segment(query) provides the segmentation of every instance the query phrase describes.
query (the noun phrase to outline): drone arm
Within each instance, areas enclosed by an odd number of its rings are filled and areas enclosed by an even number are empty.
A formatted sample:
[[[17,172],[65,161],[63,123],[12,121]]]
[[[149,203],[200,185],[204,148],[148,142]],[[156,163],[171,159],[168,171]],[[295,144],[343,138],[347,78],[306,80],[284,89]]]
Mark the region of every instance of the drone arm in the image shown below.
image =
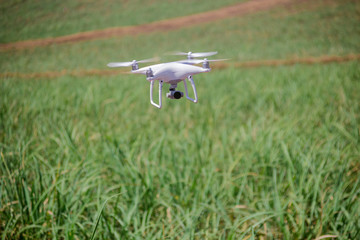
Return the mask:
[[[196,89],[195,84],[191,75],[189,77],[188,75],[188,80],[189,80],[192,86],[195,98],[196,99],[194,99],[190,97],[189,98],[188,90],[187,86],[186,79],[183,80],[185,88],[186,96],[187,99],[195,103],[199,102],[198,101],[197,93]]]
[[[155,80],[151,80],[150,83],[150,101],[152,105],[160,109],[162,106],[162,93],[163,81],[159,81],[159,104],[156,104],[153,100],[153,89]]]

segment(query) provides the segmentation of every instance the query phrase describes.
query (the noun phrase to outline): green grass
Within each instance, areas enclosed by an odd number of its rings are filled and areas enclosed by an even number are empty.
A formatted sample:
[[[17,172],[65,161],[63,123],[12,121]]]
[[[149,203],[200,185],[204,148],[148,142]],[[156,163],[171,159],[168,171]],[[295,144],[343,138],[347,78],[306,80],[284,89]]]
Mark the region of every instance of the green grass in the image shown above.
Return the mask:
[[[2,1],[0,4],[0,27],[2,30],[0,33],[0,43],[10,42],[31,39],[60,36],[85,31],[95,30],[104,28],[131,25],[136,25],[155,21],[207,11],[245,0],[231,0],[213,1],[187,0],[177,1],[173,0],[167,1],[162,0],[150,1],[138,0],[124,1],[100,1],[96,0],[78,1],[65,0],[59,1],[27,1],[15,0],[13,1]]]
[[[243,69],[216,70],[195,77],[200,103],[195,104],[183,99],[178,101],[165,99],[162,111],[152,107],[149,102],[149,84],[142,76],[124,75],[105,77],[79,77],[65,76],[53,79],[34,79],[0,78],[0,234],[3,239],[259,239],[311,239],[327,234],[335,235],[340,239],[357,239],[360,235],[360,193],[358,173],[360,169],[360,81],[360,65],[358,61],[339,64]],[[289,15],[286,8],[169,32],[52,46],[22,51],[2,52],[0,56],[0,72],[14,71],[25,72],[102,68],[110,61],[150,57],[171,50],[220,51],[219,57],[231,57],[235,61],[359,53],[358,4],[352,0]]]
[[[102,209],[95,237],[103,239],[115,238],[130,239],[188,238],[236,239],[253,234],[257,236],[266,235],[270,238],[311,239],[323,234],[333,234],[345,239],[358,237],[360,227],[359,183],[358,172],[360,167],[359,136],[359,63],[268,68],[252,70],[229,70],[219,71],[196,78],[201,102],[195,105],[185,100],[164,102],[164,110],[158,111],[148,103],[148,86],[143,80],[130,77],[92,78],[81,79],[66,77],[49,81],[2,79],[1,114],[1,231],[3,237],[36,239],[56,236],[71,239],[89,238]],[[246,205],[244,209],[235,206]]]

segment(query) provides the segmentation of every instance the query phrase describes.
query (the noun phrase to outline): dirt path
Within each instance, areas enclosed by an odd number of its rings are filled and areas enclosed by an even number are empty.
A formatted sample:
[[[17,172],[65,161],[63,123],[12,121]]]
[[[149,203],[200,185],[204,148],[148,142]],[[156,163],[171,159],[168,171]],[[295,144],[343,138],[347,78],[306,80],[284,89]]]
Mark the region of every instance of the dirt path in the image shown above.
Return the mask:
[[[315,57],[301,58],[289,59],[267,60],[253,61],[233,63],[227,63],[225,62],[213,64],[211,68],[218,69],[223,69],[231,67],[236,68],[250,68],[266,66],[280,66],[284,65],[307,64],[317,64],[338,63],[350,61],[360,61],[360,54],[351,54],[344,56],[325,56]],[[24,79],[45,78],[55,78],[67,75],[72,76],[80,77],[91,76],[107,76],[123,74],[128,74],[129,72],[123,69],[111,69],[107,70],[97,69],[92,69],[88,70],[83,70],[69,71],[65,70],[61,71],[46,72],[30,73],[24,73],[14,72],[0,73],[0,78],[11,77],[20,78]]]
[[[219,9],[187,16],[180,17],[134,26],[117,27],[78,33],[59,37],[40,39],[21,41],[12,43],[0,44],[0,50],[21,49],[45,46],[47,45],[54,44],[69,43],[81,41],[98,39],[112,37],[118,37],[128,35],[135,35],[143,33],[150,33],[154,32],[175,30],[186,27],[198,24],[206,23],[236,16],[241,16],[255,12],[267,10],[277,6],[293,4],[300,1],[288,0],[252,0],[246,2],[240,3]]]

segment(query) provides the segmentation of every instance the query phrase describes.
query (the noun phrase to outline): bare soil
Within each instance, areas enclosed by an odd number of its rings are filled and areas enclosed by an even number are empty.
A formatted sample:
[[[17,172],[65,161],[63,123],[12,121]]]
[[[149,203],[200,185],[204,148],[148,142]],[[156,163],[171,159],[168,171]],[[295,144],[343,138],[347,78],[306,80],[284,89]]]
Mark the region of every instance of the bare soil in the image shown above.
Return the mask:
[[[236,17],[261,11],[265,11],[278,6],[288,6],[303,0],[252,0],[246,2],[240,3],[219,9],[192,15],[174,18],[140,25],[133,26],[117,27],[78,33],[59,37],[21,41],[12,43],[0,44],[0,50],[4,51],[14,49],[21,49],[45,46],[52,44],[72,43],[82,41],[99,39],[113,37],[119,37],[129,35],[133,35],[156,32],[169,31],[199,24],[207,23],[227,18]]]

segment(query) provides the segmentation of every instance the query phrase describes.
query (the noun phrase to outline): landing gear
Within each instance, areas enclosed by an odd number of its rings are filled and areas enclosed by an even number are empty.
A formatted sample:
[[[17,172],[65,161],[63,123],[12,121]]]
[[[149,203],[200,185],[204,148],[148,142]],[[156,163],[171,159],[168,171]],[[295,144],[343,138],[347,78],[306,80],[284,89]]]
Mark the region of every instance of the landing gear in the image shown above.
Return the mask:
[[[155,80],[151,80],[150,83],[150,101],[152,105],[160,109],[162,106],[162,94],[163,82],[161,79],[159,82],[159,104],[156,104],[153,100],[153,89]]]
[[[163,83],[164,83],[161,79],[159,82],[159,99],[158,104],[154,102],[153,97],[153,91],[155,80],[153,80],[152,74],[149,70],[149,72],[147,72],[147,78],[150,82],[150,101],[152,105],[158,108],[162,108],[162,93]],[[184,93],[180,91],[176,90],[178,82],[182,82],[179,79],[178,81],[171,83],[170,84],[169,92],[166,94],[167,98],[174,99],[180,99],[184,97]],[[191,82],[190,83],[192,87],[194,95],[194,99],[189,96],[186,80],[186,79],[183,80],[185,89],[186,98],[192,102],[197,103],[198,101],[197,93],[194,81],[193,80],[192,76],[188,76],[187,80]]]
[[[188,80],[189,80],[193,89],[193,91],[195,99],[189,97],[188,90],[187,86],[186,79],[183,80],[185,88],[186,96],[187,99],[195,103],[199,102],[198,101],[197,93],[196,89],[195,84],[191,75],[189,77],[188,75]]]

